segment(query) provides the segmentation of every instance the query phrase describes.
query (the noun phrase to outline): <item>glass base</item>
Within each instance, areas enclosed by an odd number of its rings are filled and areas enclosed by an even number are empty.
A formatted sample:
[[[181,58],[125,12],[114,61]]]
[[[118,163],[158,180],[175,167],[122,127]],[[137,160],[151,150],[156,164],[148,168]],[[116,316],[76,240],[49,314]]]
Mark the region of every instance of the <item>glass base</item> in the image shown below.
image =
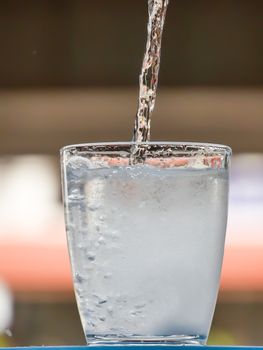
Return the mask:
[[[207,338],[203,336],[197,335],[180,335],[158,336],[152,336],[132,335],[128,336],[118,335],[94,335],[88,334],[86,338],[88,345],[96,344],[99,345],[205,345]]]

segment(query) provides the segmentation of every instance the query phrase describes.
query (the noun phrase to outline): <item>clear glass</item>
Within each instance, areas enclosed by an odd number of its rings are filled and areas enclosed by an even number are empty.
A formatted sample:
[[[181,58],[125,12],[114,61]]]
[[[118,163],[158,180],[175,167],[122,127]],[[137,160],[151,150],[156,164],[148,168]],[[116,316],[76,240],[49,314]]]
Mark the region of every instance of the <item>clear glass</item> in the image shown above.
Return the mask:
[[[223,255],[227,217],[228,197],[228,176],[231,151],[230,147],[212,144],[150,142],[139,145],[144,161],[134,164],[131,160],[131,152],[134,148],[135,143],[121,143],[87,144],[68,146],[61,150],[63,189],[67,237],[72,269],[75,292],[80,315],[87,342],[96,343],[205,344],[209,332],[217,297]]]

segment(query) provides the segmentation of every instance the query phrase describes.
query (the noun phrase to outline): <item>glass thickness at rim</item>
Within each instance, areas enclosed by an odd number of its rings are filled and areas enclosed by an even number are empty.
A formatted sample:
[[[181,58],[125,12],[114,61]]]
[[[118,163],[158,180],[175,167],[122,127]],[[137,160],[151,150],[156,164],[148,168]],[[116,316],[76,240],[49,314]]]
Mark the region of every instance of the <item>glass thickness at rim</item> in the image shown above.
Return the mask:
[[[221,168],[228,169],[230,158],[232,153],[231,149],[227,146],[215,144],[187,142],[149,142],[145,143],[125,142],[118,142],[116,143],[91,143],[66,146],[61,149],[61,159],[62,163],[75,156],[90,159],[93,163],[92,168],[97,168],[113,166],[131,166],[140,164],[169,168],[177,167],[182,168]],[[134,162],[134,155],[140,153],[140,158],[136,158],[136,162]]]
[[[95,151],[110,149],[110,148],[119,149],[136,146],[140,147],[151,147],[155,146],[160,148],[163,147],[171,147],[175,150],[182,151],[184,148],[186,151],[190,149],[197,150],[205,150],[210,151],[209,153],[217,152],[221,152],[226,154],[230,156],[232,154],[232,150],[229,146],[220,144],[209,143],[195,142],[179,142],[161,141],[153,142],[155,141],[135,143],[137,142],[126,142],[105,142],[85,143],[75,144],[63,146],[60,150],[61,154],[66,151],[82,151],[80,150],[92,151],[92,149]]]

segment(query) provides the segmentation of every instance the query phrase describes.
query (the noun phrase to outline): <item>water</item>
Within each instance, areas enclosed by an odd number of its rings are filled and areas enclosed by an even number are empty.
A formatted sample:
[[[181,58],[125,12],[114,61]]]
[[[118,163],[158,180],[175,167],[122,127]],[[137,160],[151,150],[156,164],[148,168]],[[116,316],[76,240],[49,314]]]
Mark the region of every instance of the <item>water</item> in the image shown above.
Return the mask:
[[[150,120],[155,104],[158,81],[158,76],[160,64],[161,46],[161,42],[167,7],[170,0],[148,0],[148,10],[149,14],[148,27],[148,34],[145,53],[139,80],[139,99],[138,108],[136,116],[133,137],[133,141],[138,142],[146,142],[150,140]]]
[[[67,223],[67,230],[77,302],[84,330],[88,341],[141,341],[157,342],[165,336],[165,340],[173,342],[204,343],[209,330],[216,300],[223,252],[227,209],[227,172],[222,169],[203,169],[157,168],[144,164],[129,166],[95,169],[90,169],[90,161],[74,156],[66,165],[67,193],[65,204]]]

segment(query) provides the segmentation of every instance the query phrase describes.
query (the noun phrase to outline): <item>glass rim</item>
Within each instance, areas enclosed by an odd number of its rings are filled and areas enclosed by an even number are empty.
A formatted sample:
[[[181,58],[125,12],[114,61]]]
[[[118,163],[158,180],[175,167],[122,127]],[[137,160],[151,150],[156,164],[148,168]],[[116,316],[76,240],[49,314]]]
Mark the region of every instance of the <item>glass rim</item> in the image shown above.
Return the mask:
[[[193,142],[185,142],[159,141],[140,142],[128,141],[121,141],[119,142],[91,142],[76,144],[66,145],[60,149],[61,156],[65,151],[76,150],[79,148],[85,148],[81,150],[84,151],[86,147],[88,151],[92,151],[89,148],[95,147],[94,151],[98,152],[97,147],[103,147],[108,148],[106,147],[131,146],[148,146],[170,146],[175,148],[178,147],[178,151],[180,147],[189,147],[194,148],[197,150],[202,149],[206,149],[212,153],[215,152],[221,152],[228,156],[232,155],[232,148],[226,145],[213,143]]]

